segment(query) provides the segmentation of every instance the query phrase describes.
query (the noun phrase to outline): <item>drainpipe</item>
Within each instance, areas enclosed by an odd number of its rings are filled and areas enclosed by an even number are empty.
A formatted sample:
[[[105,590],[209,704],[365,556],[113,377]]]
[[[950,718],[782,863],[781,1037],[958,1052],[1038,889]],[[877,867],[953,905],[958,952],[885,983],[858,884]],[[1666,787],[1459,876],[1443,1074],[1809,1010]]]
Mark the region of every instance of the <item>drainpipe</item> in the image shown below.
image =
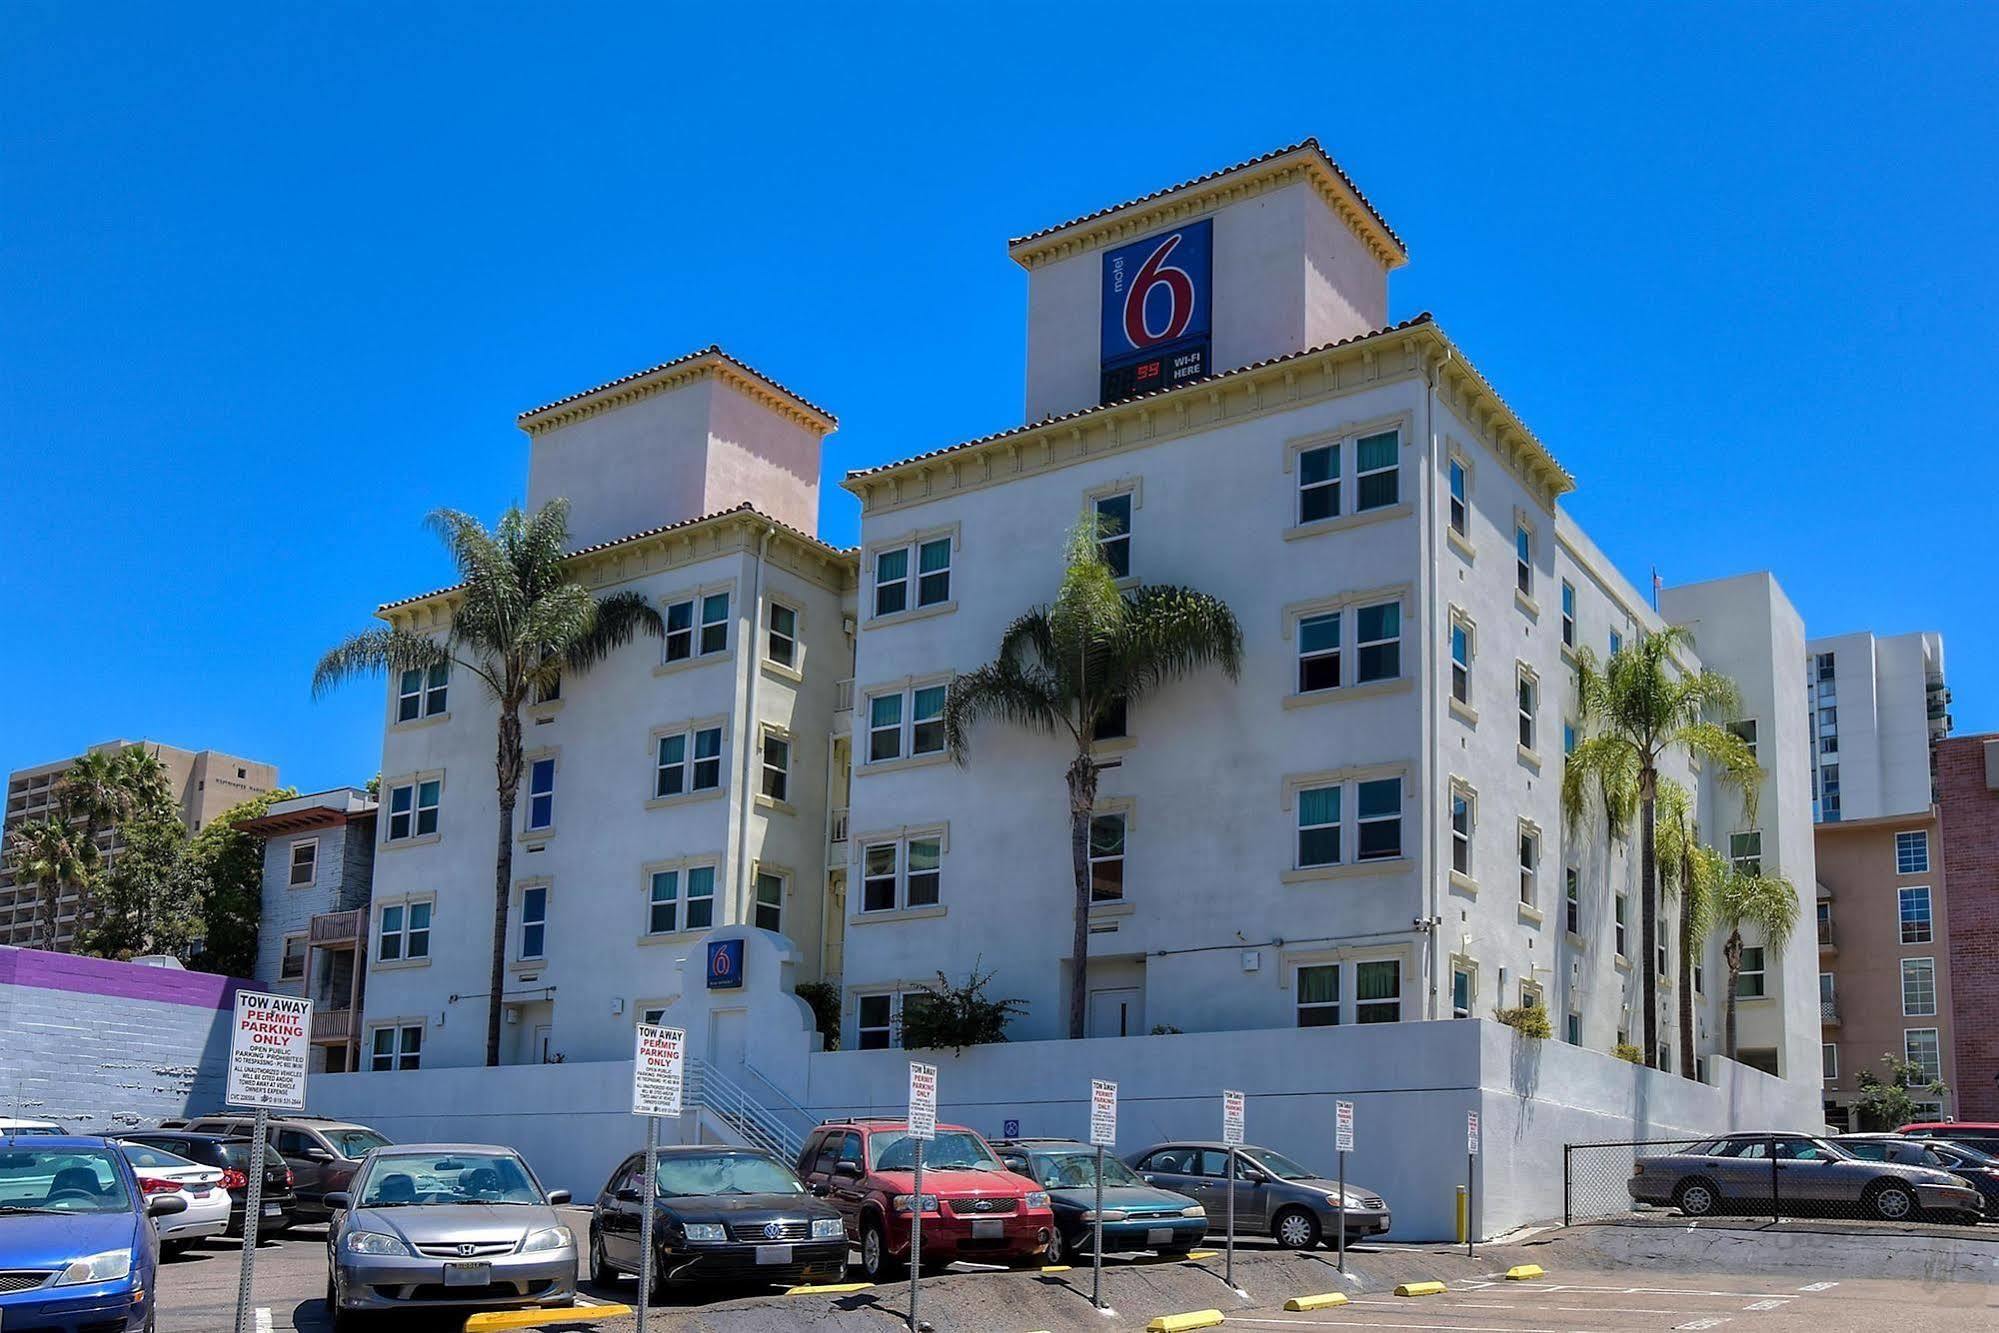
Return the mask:
[[[1442,604],[1435,497],[1436,449],[1433,415],[1434,387],[1440,362],[1425,366],[1424,431],[1425,452],[1423,525],[1426,546],[1428,602],[1423,655],[1426,671],[1425,706],[1428,724],[1425,751],[1430,762],[1425,765],[1423,802],[1426,875],[1426,918],[1429,933],[1427,1019],[1438,1019],[1440,1003],[1439,980],[1444,965],[1441,953],[1443,937],[1439,888],[1441,863],[1437,858],[1440,804],[1436,799],[1435,778],[1442,775],[1441,723],[1436,609]]]
[[[760,657],[763,645],[762,589],[769,545],[775,529],[767,524],[760,538],[751,594],[749,623],[752,641],[744,655],[748,679],[745,688],[744,718],[739,745],[742,762],[739,789],[739,817],[734,895],[735,905],[734,924],[751,925],[750,902],[751,884],[748,855],[749,833],[756,792],[754,785],[761,739],[757,707],[761,674]]]

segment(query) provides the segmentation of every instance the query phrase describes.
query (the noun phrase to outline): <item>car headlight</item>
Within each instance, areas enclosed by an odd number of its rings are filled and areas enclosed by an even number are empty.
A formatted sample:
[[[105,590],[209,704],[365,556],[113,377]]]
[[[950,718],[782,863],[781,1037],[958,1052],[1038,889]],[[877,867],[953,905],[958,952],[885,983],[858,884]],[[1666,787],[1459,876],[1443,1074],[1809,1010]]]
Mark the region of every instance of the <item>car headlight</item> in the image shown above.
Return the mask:
[[[816,1240],[836,1240],[845,1238],[844,1221],[838,1217],[814,1219],[811,1224],[811,1239]]]
[[[1044,1191],[1030,1191],[1025,1196],[1025,1207],[1031,1210],[1050,1208],[1050,1199],[1048,1193]]]
[[[350,1254],[405,1257],[411,1257],[411,1251],[403,1241],[392,1235],[371,1231],[358,1230],[347,1233],[343,1246]]]
[[[574,1247],[574,1235],[567,1226],[557,1226],[530,1232],[520,1246],[520,1253],[533,1253]]]
[[[905,1212],[910,1211],[913,1196],[909,1194],[898,1194],[893,1196],[892,1203],[896,1210]],[[938,1210],[937,1196],[930,1194],[923,1194],[921,1198],[921,1209],[925,1212],[934,1212]]]
[[[1197,1204],[1181,1209],[1180,1216],[1190,1218],[1204,1218],[1206,1214],[1204,1206]]]
[[[720,1242],[726,1239],[724,1225],[719,1223],[686,1223],[683,1228],[686,1239],[691,1242]]]
[[[132,1253],[128,1248],[103,1252],[71,1261],[59,1274],[52,1285],[59,1286],[86,1284],[119,1280],[130,1275],[132,1267]]]

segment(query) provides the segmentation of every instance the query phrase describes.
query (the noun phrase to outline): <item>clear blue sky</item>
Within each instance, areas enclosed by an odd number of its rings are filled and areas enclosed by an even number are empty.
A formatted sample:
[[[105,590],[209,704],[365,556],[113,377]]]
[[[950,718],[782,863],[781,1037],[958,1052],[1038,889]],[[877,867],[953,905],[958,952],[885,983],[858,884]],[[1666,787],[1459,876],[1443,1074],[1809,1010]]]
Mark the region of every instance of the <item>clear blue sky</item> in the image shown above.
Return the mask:
[[[1816,632],[1942,630],[1960,731],[1999,728],[1999,632],[1989,585],[1995,503],[1995,43],[1992,7],[1656,6],[1631,14],[1423,7],[1405,20],[1352,6],[1277,7],[1009,5],[961,19],[943,8],[578,5],[546,18],[519,6],[98,6],[10,1],[0,51],[0,452],[0,594],[16,638],[0,665],[0,768],[42,761],[119,734],[269,758],[303,788],[366,780],[378,767],[379,692],[362,686],[314,703],[307,686],[314,659],[385,600],[440,585],[450,572],[420,518],[439,504],[492,516],[524,490],[518,410],[715,341],[841,415],[827,451],[823,535],[850,542],[857,506],[832,483],[845,471],[1017,423],[1021,410],[1024,274],[1005,258],[1004,239],[1317,133],[1408,242],[1413,260],[1391,282],[1392,317],[1430,310],[1581,482],[1571,509],[1637,582],[1655,562],[1669,583],[1771,568]]]

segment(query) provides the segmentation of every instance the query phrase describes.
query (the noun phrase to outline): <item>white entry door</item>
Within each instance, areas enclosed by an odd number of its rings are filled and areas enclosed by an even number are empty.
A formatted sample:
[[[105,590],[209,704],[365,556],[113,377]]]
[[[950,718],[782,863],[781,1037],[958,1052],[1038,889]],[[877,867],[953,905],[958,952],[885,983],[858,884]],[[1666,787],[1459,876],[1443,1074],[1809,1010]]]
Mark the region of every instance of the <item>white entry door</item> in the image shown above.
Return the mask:
[[[1142,992],[1140,988],[1096,989],[1090,993],[1087,1017],[1087,1035],[1091,1037],[1112,1037],[1136,1035],[1142,1033]]]
[[[745,1059],[747,1011],[743,1009],[713,1010],[710,1015],[707,1059],[710,1065],[732,1079],[737,1078]]]

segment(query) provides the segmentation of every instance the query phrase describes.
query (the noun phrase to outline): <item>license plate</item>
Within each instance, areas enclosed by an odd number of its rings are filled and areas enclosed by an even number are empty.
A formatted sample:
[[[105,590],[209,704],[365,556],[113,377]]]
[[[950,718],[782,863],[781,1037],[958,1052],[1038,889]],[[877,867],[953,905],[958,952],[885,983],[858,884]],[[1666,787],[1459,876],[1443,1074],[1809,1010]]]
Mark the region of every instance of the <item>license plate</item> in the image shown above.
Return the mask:
[[[453,1262],[445,1264],[443,1274],[445,1287],[482,1286],[490,1284],[491,1263],[465,1263]]]
[[[1169,1244],[1173,1241],[1173,1230],[1169,1228],[1149,1228],[1146,1234],[1146,1244],[1151,1247]]]
[[[1001,1239],[1004,1235],[1004,1222],[998,1219],[975,1219],[972,1223],[972,1235],[974,1239]]]
[[[759,1265],[770,1264],[788,1264],[792,1262],[792,1246],[788,1244],[779,1244],[775,1245],[757,1245],[756,1250],[756,1261]]]
[[[282,1211],[281,1206],[274,1204],[267,1204],[262,1207],[262,1216],[267,1217],[275,1217],[280,1216]]]

